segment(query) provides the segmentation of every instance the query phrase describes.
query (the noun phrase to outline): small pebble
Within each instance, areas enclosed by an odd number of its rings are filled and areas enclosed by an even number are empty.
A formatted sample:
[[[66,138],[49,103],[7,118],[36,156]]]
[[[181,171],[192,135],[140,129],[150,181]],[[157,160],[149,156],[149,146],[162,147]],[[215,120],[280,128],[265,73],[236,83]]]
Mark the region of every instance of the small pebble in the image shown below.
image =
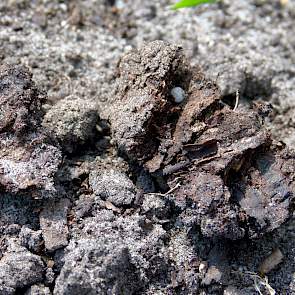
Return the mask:
[[[199,272],[202,273],[206,271],[207,269],[207,263],[201,262],[199,266]]]
[[[59,6],[61,10],[61,11],[66,12],[67,10],[67,5],[63,3],[62,2]]]
[[[172,88],[171,92],[170,92],[173,97],[175,102],[177,103],[181,103],[185,98],[186,94],[185,96],[185,91],[180,87],[175,87],[173,88]]]
[[[125,8],[126,6],[127,5],[123,2],[125,1],[119,0],[117,0],[116,3],[116,7],[121,10]]]

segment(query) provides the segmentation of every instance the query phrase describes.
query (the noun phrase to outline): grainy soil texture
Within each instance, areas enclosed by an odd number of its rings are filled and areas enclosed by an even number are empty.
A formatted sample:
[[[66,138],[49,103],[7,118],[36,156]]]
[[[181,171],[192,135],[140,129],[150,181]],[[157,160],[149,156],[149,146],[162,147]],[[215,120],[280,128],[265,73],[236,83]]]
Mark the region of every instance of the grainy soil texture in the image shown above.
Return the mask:
[[[192,8],[171,10],[172,0],[0,0],[0,295],[97,295],[295,295],[295,0],[222,0]]]

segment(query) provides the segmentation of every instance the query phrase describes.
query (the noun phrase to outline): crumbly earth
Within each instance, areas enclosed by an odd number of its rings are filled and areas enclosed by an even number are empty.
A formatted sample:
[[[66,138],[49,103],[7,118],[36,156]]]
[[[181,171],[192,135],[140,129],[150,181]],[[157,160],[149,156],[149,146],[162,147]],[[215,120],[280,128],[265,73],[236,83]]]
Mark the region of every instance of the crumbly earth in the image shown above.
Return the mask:
[[[2,0],[0,4],[0,288],[0,294],[227,294],[243,295],[258,294],[255,279],[263,295],[271,292],[257,276],[260,263],[278,247],[283,253],[284,260],[267,275],[269,285],[279,294],[295,294],[295,271],[294,222],[292,217],[293,177],[294,122],[295,98],[295,37],[294,33],[295,1],[223,0],[219,3],[171,12],[168,0],[92,0],[82,1],[38,0]],[[181,87],[189,93],[184,102],[176,105],[169,93],[173,86]],[[192,98],[197,91],[206,96],[205,105],[196,105]],[[154,40],[170,41],[170,46],[154,43],[153,50],[143,43]],[[197,163],[193,170],[186,162],[192,159]],[[142,52],[150,55],[148,60],[141,60]],[[239,107],[233,112],[238,92]],[[135,55],[130,48],[141,48]],[[190,81],[197,81],[194,88]]]
[[[0,137],[0,183],[2,188],[5,192],[17,194],[17,193],[28,194],[34,198],[45,198],[54,197],[56,192],[55,183],[55,175],[61,162],[61,153],[58,148],[50,144],[45,131],[40,128],[41,122],[43,116],[41,106],[45,99],[44,95],[39,92],[33,82],[30,72],[25,68],[20,66],[14,67],[4,65],[0,67],[0,105],[1,109],[0,114],[1,118]]]

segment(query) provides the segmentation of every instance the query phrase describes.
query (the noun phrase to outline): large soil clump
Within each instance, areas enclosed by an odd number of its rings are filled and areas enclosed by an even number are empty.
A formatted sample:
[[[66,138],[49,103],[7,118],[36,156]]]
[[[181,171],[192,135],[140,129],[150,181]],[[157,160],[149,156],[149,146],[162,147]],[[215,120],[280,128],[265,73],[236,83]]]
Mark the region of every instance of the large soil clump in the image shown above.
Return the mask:
[[[295,184],[292,180],[295,172],[294,165],[294,156],[285,149],[273,143],[270,136],[263,126],[263,117],[268,108],[255,105],[248,110],[237,108],[233,109],[221,102],[220,90],[213,81],[207,79],[198,68],[189,68],[179,47],[156,41],[148,44],[124,57],[119,67],[121,77],[120,90],[111,113],[111,120],[115,137],[121,150],[132,160],[141,165],[158,180],[160,189],[164,189],[163,182],[170,189],[176,188],[173,192],[176,204],[182,208],[184,214],[193,215],[204,236],[237,239],[245,237],[253,238],[277,228],[292,215],[291,205]],[[183,87],[187,97],[180,105],[174,101],[171,90],[176,87]]]
[[[56,194],[55,183],[55,175],[61,162],[61,154],[58,148],[52,145],[41,126],[40,127],[43,114],[41,107],[47,97],[38,90],[32,80],[32,75],[26,68],[19,66],[13,67],[5,65],[0,67],[0,116],[1,120],[0,125],[0,180],[1,190],[10,193],[26,193],[35,198],[47,198],[52,197]]]

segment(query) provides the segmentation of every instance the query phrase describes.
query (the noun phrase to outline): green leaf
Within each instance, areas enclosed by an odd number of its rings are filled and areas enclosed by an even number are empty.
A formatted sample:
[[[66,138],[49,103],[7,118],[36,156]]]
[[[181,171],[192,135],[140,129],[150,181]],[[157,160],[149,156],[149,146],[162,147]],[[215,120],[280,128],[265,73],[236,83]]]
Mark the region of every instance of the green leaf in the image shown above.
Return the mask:
[[[172,9],[176,10],[177,9],[187,7],[191,7],[196,6],[202,4],[209,3],[213,3],[217,1],[218,0],[182,0],[172,6]]]

